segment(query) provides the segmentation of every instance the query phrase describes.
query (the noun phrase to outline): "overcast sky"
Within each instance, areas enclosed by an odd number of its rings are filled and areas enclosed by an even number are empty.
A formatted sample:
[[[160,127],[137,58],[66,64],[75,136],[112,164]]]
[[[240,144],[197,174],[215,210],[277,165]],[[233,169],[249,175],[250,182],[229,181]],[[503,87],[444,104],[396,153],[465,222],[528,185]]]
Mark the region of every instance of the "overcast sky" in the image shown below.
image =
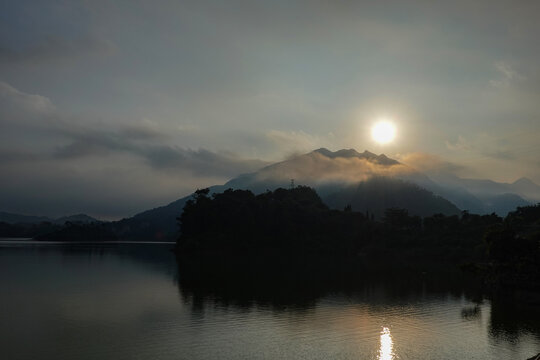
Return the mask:
[[[7,1],[0,4],[0,210],[53,216],[82,212],[109,219],[125,216],[175,200],[199,187],[219,184],[240,173],[252,171],[269,162],[321,147],[366,149],[404,160],[435,159],[462,176],[512,181],[525,175],[540,184],[540,2],[536,1],[201,1]],[[379,117],[392,118],[399,131],[395,142],[384,146],[373,143],[368,130]]]

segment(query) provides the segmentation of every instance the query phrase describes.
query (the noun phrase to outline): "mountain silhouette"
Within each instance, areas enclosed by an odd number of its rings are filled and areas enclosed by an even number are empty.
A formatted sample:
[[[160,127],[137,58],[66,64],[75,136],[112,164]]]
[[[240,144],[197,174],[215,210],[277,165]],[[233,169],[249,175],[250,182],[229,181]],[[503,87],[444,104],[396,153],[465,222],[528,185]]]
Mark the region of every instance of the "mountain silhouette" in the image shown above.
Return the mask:
[[[520,178],[514,182],[508,185],[508,186],[512,192],[518,194],[531,201],[535,202],[540,200],[540,186],[536,184],[527,178]]]
[[[430,177],[438,184],[440,191],[436,191],[428,186],[427,188],[449,199],[462,209],[466,209],[474,213],[485,214],[494,212],[501,216],[505,216],[508,212],[513,210],[518,206],[522,206],[529,205],[540,202],[540,187],[530,180],[526,178],[519,179],[513,183],[503,183],[485,179],[472,179],[460,178],[454,175],[446,174],[438,174]]]
[[[386,209],[393,208],[407,209],[410,214],[424,217],[438,213],[446,215],[458,215],[462,212],[455,205],[443,197],[435,195],[431,192],[415,184],[398,179],[385,177],[375,177],[357,184],[345,187],[325,197],[324,202],[332,208],[338,209],[350,205],[353,210],[368,212],[378,219],[382,218]]]
[[[101,221],[85,214],[78,214],[66,216],[61,217],[56,219],[43,216],[37,216],[16,214],[7,212],[0,212],[0,222],[11,224],[37,224],[45,222],[49,222],[53,224],[63,225],[67,222],[88,224],[86,223],[96,223]]]
[[[223,185],[209,187],[211,193],[218,193],[228,189],[246,189],[258,194],[271,190],[289,187],[292,179],[295,184],[313,187],[326,204],[333,208],[342,209],[349,204],[357,211],[367,211],[379,218],[387,207],[400,207],[408,210],[410,214],[424,216],[440,213],[447,215],[459,214],[461,210],[449,201],[423,188],[428,186],[437,187],[428,177],[414,169],[382,154],[377,155],[368,151],[360,153],[353,149],[346,149],[333,152],[324,147],[265,167],[254,173],[240,175]],[[173,240],[178,234],[177,219],[186,203],[192,196],[187,196],[164,206],[142,212],[132,217],[112,223],[115,232],[120,238],[132,240],[142,239],[151,240]]]
[[[224,184],[210,187],[210,193],[220,193],[230,188],[249,190],[256,194],[279,188],[287,188],[291,186],[291,179],[295,185],[304,185],[314,188],[325,204],[332,208],[341,209],[349,205],[356,211],[367,211],[378,219],[386,208],[404,208],[412,215],[427,216],[437,213],[448,215],[458,214],[464,209],[472,213],[487,214],[494,212],[502,216],[519,206],[531,204],[519,194],[532,194],[540,187],[527,179],[521,179],[512,184],[499,183],[489,180],[462,179],[457,177],[449,177],[441,182],[439,178],[435,181],[423,173],[383,154],[378,155],[368,151],[358,152],[353,149],[343,149],[334,152],[325,148],[321,148],[311,152],[293,157],[267,166],[255,172],[238,176]],[[175,240],[178,234],[177,220],[191,195],[179,199],[166,205],[142,212],[132,217],[109,223],[118,238],[126,240]]]

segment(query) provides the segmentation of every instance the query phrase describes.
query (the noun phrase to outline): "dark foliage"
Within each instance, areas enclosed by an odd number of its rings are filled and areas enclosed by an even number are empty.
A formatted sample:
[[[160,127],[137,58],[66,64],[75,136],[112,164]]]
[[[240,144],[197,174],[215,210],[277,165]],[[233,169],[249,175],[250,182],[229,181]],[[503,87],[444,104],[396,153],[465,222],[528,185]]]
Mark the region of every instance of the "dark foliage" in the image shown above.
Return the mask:
[[[44,241],[107,241],[116,240],[116,237],[107,224],[99,223],[84,224],[82,223],[72,223],[68,222],[62,227],[55,231],[33,237],[37,240]]]
[[[499,285],[540,290],[540,230],[538,226],[540,218],[539,206],[530,206],[525,208],[519,208],[505,219],[505,223],[488,229],[484,235],[490,267],[489,280],[494,284]]]
[[[344,212],[328,209],[313,189],[301,186],[290,190],[280,189],[255,196],[252,192],[245,190],[229,190],[209,197],[207,189],[197,191],[193,199],[188,201],[180,218],[182,236],[178,241],[178,249],[184,251],[196,250],[209,251],[238,251],[262,249],[280,249],[286,251],[356,253],[369,239],[369,223],[363,214],[355,212]]]
[[[0,222],[0,237],[17,238],[31,238],[42,235],[51,233],[59,230],[63,227],[58,224],[54,224],[50,222],[43,222],[35,224],[29,223],[23,223],[11,224],[4,222]]]
[[[180,218],[181,233],[176,249],[179,254],[194,252],[217,253],[280,253],[284,255],[304,253],[345,256],[364,260],[370,257],[381,257],[406,262],[440,261],[462,265],[463,269],[478,270],[493,282],[507,285],[512,283],[520,287],[537,288],[540,280],[540,205],[519,208],[504,219],[495,214],[479,215],[462,212],[460,216],[437,214],[422,218],[410,215],[407,210],[396,208],[387,208],[380,221],[375,221],[372,214],[356,212],[348,205],[343,211],[329,209],[312,188],[298,187],[290,190],[279,189],[258,195],[246,190],[230,190],[210,196],[208,189],[198,190],[187,203]]]

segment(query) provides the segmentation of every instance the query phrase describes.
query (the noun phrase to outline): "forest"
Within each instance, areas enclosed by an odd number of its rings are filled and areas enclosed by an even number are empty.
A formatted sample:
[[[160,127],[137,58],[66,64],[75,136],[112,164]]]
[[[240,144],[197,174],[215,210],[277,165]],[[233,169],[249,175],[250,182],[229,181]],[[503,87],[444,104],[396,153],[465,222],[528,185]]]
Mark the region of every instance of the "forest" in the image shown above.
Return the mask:
[[[470,214],[466,210],[459,215],[447,216],[440,214],[424,217],[412,216],[404,209],[391,208],[386,210],[381,220],[376,220],[370,212],[357,211],[349,205],[342,210],[329,209],[312,188],[301,186],[289,189],[279,189],[256,195],[247,190],[228,190],[212,195],[208,189],[197,190],[179,218],[180,233],[175,250],[180,257],[190,254],[219,254],[223,256],[252,256],[256,254],[280,254],[284,256],[324,255],[330,258],[369,261],[374,259],[396,263],[449,264],[480,275],[493,284],[539,289],[540,280],[540,205],[520,207],[503,218],[495,214],[485,215]]]

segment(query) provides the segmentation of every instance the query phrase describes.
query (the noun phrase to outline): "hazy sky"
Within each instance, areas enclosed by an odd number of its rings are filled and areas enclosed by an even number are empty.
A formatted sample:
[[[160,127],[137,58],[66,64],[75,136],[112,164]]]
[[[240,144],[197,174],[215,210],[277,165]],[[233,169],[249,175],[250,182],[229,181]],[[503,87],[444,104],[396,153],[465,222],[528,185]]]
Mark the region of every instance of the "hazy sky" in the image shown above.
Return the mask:
[[[3,1],[0,7],[0,210],[56,216],[81,211],[108,218],[125,216],[172,201],[198,187],[221,183],[234,176],[288,156],[321,147],[365,149],[407,161],[430,161],[464,176],[512,181],[525,175],[540,184],[540,2],[536,1],[175,1],[16,1]],[[372,123],[382,116],[391,117],[399,129],[396,141],[386,146],[376,145],[368,135]]]

